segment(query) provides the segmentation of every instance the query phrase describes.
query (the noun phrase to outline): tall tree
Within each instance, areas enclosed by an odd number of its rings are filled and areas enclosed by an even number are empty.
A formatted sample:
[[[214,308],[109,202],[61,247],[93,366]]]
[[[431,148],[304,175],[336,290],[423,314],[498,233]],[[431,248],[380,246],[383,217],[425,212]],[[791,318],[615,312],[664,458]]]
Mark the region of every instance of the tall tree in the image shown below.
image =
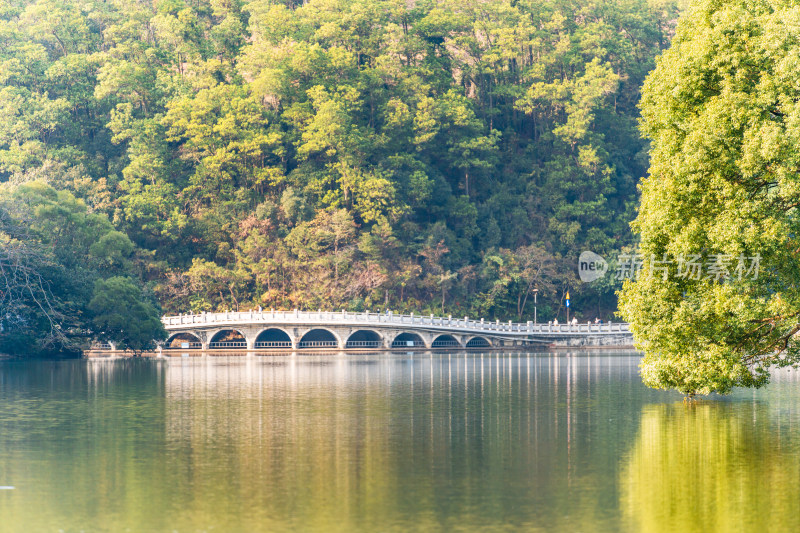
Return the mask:
[[[649,386],[676,389],[687,394],[730,391],[735,386],[761,386],[768,382],[770,367],[800,364],[800,292],[796,281],[800,275],[799,209],[800,205],[800,143],[800,74],[794,66],[800,45],[799,15],[794,2],[758,0],[698,1],[680,21],[672,46],[661,58],[643,88],[643,129],[652,142],[650,176],[642,183],[642,205],[633,227],[640,236],[643,257],[653,258],[637,281],[625,284],[620,305],[646,355],[642,363],[642,375]]]

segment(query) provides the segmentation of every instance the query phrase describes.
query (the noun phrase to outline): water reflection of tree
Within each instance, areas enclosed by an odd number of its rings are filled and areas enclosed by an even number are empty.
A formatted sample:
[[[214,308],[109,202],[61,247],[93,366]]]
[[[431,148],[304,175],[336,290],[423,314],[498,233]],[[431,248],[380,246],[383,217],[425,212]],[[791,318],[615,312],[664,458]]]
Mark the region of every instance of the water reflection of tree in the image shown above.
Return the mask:
[[[796,496],[800,491],[800,458],[797,431],[786,431],[787,419],[764,404],[738,403],[703,403],[646,406],[643,410],[639,434],[632,450],[620,472],[620,504],[624,517],[631,531],[750,531],[758,529],[788,531],[800,531],[800,501]]]

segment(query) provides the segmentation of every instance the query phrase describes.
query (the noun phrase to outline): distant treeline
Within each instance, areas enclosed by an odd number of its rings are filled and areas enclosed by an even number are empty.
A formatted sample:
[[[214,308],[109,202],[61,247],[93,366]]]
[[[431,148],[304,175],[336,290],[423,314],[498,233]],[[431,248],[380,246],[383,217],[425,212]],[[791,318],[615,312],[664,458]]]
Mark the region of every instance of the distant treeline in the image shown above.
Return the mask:
[[[167,312],[249,308],[376,309],[531,320],[534,289],[538,290],[539,318],[551,319],[563,312],[563,295],[569,288],[579,318],[610,317],[616,306],[614,277],[581,286],[574,272],[578,254],[585,249],[610,257],[633,242],[628,225],[635,215],[638,180],[647,173],[647,147],[637,130],[639,89],[656,56],[669,45],[678,9],[674,0],[313,0],[308,2],[220,0],[85,0],[0,0],[0,245],[0,269],[24,259],[23,248],[34,249],[27,264],[42,278],[38,290],[18,291],[20,280],[0,282],[3,336],[14,329],[90,336],[98,331],[101,310],[89,308],[99,291],[153,301]],[[47,228],[53,209],[67,225]],[[68,316],[70,325],[49,319]]]

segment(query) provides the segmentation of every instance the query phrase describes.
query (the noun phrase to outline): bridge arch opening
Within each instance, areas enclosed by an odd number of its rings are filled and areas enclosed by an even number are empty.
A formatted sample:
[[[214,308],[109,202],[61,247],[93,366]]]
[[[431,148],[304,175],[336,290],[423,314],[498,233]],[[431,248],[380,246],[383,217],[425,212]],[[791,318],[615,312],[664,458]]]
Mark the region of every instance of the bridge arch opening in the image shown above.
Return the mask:
[[[439,336],[434,339],[431,346],[434,348],[448,348],[459,347],[462,345],[451,335],[444,334]]]
[[[346,343],[346,348],[377,348],[383,345],[383,338],[377,332],[370,330],[359,330],[350,335]]]
[[[247,349],[247,344],[246,339],[242,333],[236,330],[230,329],[227,329],[216,332],[210,340],[209,345],[210,349],[224,348],[229,349]]]
[[[166,348],[198,349],[202,348],[202,340],[192,333],[184,332],[175,334],[169,337],[165,343]]]
[[[393,348],[410,347],[424,347],[425,344],[422,338],[416,333],[405,332],[400,334],[393,340],[392,345]]]
[[[274,348],[291,348],[292,345],[290,336],[284,331],[278,328],[270,328],[259,333],[255,341],[255,348],[267,349]]]
[[[338,347],[338,341],[335,335],[328,330],[319,328],[310,330],[302,337],[298,343],[298,348],[334,348]]]
[[[490,342],[486,339],[482,337],[474,337],[467,342],[466,347],[469,348],[486,348],[491,347]]]

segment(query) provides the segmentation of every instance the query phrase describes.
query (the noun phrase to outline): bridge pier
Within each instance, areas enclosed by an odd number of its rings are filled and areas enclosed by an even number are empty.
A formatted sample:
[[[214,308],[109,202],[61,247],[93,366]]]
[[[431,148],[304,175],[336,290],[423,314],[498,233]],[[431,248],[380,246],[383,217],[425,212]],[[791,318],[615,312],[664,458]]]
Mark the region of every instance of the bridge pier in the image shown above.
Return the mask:
[[[201,351],[204,353],[208,351],[210,342],[210,337],[208,336],[206,331],[198,331],[192,333],[200,340],[201,346]]]

